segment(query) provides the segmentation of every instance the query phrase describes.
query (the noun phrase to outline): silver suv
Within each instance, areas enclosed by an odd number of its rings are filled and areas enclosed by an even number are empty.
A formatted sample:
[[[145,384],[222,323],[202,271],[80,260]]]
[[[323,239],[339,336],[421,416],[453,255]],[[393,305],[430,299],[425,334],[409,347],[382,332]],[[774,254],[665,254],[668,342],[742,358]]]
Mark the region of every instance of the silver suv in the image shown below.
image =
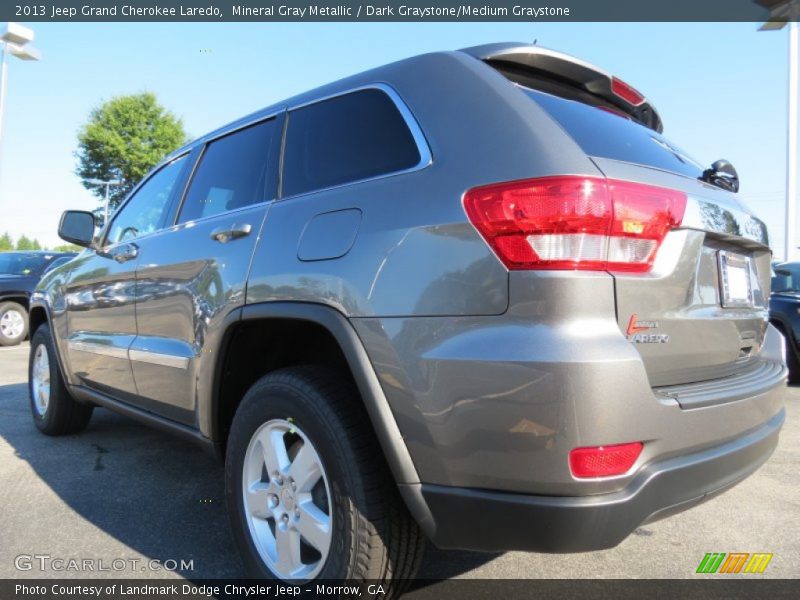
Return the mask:
[[[351,578],[399,582],[414,577],[425,537],[441,548],[575,552],[612,548],[641,524],[686,509],[743,480],[771,455],[785,416],[780,397],[786,374],[780,334],[767,322],[771,256],[764,225],[737,200],[738,178],[726,162],[705,170],[661,134],[661,119],[651,104],[631,86],[585,62],[532,45],[498,44],[411,58],[339,81],[265,109],[203,137],[172,154],[136,187],[97,238],[91,213],[66,211],[59,235],[88,249],[44,278],[31,303],[30,395],[34,421],[49,436],[77,432],[87,425],[94,406],[106,407],[184,436],[224,457],[231,526],[250,574],[283,579]]]

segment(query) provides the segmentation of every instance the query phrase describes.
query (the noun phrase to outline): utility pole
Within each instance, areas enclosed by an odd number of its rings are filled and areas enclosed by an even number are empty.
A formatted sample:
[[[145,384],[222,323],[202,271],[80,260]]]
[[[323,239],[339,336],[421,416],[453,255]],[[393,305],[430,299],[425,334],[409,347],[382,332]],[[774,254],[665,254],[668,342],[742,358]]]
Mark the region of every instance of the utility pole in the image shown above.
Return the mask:
[[[117,180],[88,179],[86,182],[95,185],[102,185],[105,187],[104,210],[104,217],[103,226],[105,227],[108,222],[109,214],[110,188],[112,186],[121,185],[123,181]]]
[[[26,61],[38,61],[41,56],[39,52],[31,43],[34,37],[33,31],[16,23],[0,23],[0,149],[2,145],[3,121],[7,84],[8,57],[13,56]]]
[[[797,255],[797,236],[798,176],[797,170],[798,152],[798,71],[800,59],[800,34],[797,21],[800,16],[800,0],[754,0],[754,2],[770,10],[770,18],[759,29],[763,31],[776,31],[788,26],[789,41],[788,68],[788,95],[786,188],[784,261],[793,261]]]
[[[794,260],[797,253],[796,233],[798,194],[798,174],[797,170],[798,160],[798,54],[800,50],[798,25],[797,21],[790,21],[789,26],[789,53],[788,62],[789,68],[787,154],[787,168],[786,231],[785,253],[787,261]]]

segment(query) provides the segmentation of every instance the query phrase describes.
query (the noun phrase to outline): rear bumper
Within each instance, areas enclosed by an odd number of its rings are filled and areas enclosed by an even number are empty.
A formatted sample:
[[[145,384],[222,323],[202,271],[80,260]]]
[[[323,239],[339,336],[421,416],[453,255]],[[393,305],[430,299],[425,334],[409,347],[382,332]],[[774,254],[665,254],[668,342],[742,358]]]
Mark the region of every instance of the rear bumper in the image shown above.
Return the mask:
[[[678,456],[644,466],[625,489],[612,493],[575,497],[527,495],[434,485],[421,484],[421,493],[431,516],[421,525],[438,547],[488,551],[524,550],[542,552],[578,552],[605,549],[617,545],[641,524],[659,519],[692,507],[743,480],[767,460],[776,446],[786,412],[782,409],[763,425],[734,440],[693,454]],[[405,489],[404,497],[417,496],[418,490]]]

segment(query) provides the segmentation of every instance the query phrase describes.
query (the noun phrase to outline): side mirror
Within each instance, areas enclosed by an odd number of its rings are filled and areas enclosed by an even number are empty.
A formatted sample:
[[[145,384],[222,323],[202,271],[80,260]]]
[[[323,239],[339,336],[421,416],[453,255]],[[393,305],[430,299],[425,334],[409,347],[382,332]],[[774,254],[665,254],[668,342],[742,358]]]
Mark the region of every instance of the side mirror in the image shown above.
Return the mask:
[[[64,240],[82,247],[87,247],[91,246],[93,240],[95,227],[95,222],[93,214],[87,211],[70,210],[63,213],[59,224],[58,235]]]
[[[701,177],[702,180],[721,188],[736,193],[739,189],[739,180],[737,171],[730,162],[724,159],[716,160],[712,165],[711,168],[704,171]]]

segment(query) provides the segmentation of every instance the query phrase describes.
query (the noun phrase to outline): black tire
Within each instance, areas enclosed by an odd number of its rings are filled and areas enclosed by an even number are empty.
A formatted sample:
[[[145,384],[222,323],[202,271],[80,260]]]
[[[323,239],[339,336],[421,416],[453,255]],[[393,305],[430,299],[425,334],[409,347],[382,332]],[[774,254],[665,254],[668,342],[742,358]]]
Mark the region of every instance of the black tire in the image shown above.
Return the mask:
[[[243,399],[234,417],[227,445],[226,464],[226,498],[234,536],[248,573],[254,577],[272,579],[276,577],[261,558],[251,537],[245,514],[242,487],[244,458],[251,439],[263,424],[274,419],[289,419],[307,436],[316,449],[331,485],[332,544],[326,562],[315,579],[341,579],[382,583],[389,597],[397,597],[416,573],[424,550],[423,535],[403,504],[357,392],[353,385],[326,368],[305,366],[283,369],[264,376],[252,386]]]
[[[13,337],[4,333],[0,326],[0,346],[14,346],[19,344],[28,336],[29,318],[27,310],[23,306],[18,303],[9,301],[0,303],[0,323],[5,316],[13,312],[17,313],[22,318],[23,324],[23,328],[20,334]]]
[[[79,403],[69,394],[62,376],[50,330],[48,324],[43,324],[36,330],[31,340],[31,348],[29,362],[29,397],[31,410],[34,422],[37,428],[46,435],[55,436],[74,434],[84,429],[89,423],[93,410],[93,405]],[[34,360],[41,345],[47,352],[49,377],[49,396],[44,411],[40,412],[34,394]]]

